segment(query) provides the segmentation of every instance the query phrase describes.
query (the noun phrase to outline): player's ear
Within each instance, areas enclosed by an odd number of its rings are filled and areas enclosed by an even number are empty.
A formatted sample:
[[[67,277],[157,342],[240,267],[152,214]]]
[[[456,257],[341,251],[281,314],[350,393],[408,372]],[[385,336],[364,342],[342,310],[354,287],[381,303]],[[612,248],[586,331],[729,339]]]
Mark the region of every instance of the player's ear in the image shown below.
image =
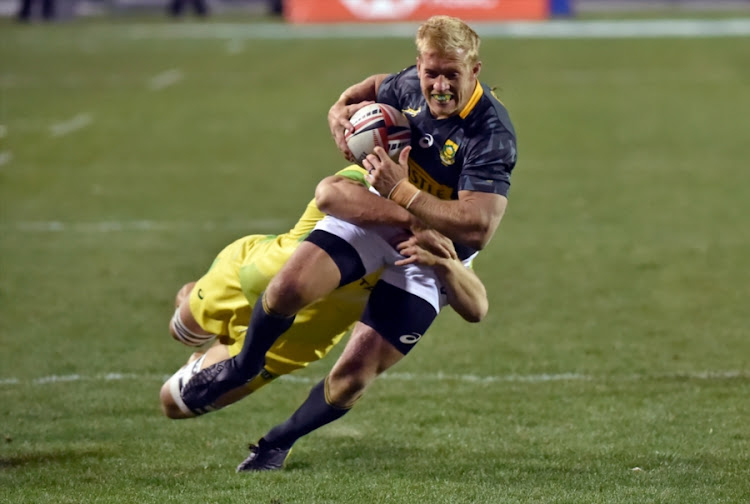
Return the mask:
[[[481,61],[477,61],[475,65],[473,66],[472,71],[476,79],[479,75],[481,70],[482,64],[482,62]]]

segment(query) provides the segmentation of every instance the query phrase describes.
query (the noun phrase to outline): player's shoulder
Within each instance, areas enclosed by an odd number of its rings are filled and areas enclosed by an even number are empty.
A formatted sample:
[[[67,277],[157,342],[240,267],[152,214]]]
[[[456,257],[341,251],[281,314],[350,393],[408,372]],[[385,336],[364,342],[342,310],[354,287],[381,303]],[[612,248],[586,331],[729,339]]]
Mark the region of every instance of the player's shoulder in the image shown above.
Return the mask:
[[[495,89],[483,83],[480,83],[482,93],[471,113],[467,117],[471,122],[484,129],[502,132],[515,136],[515,130],[507,107],[499,98],[495,92]]]
[[[389,74],[380,85],[378,92],[379,96],[383,94],[394,93],[398,90],[399,94],[408,92],[413,89],[420,90],[419,77],[416,65],[412,65],[395,73]]]
[[[371,186],[366,179],[367,171],[359,165],[354,164],[346,167],[336,172],[333,176],[345,178],[358,183],[368,188]]]
[[[392,75],[397,78],[407,80],[411,80],[416,79],[418,82],[419,77],[416,65],[411,65],[406,67]]]
[[[365,169],[358,165],[353,164],[346,167],[336,172],[335,175],[354,180],[359,181],[364,181],[364,178],[367,173]]]

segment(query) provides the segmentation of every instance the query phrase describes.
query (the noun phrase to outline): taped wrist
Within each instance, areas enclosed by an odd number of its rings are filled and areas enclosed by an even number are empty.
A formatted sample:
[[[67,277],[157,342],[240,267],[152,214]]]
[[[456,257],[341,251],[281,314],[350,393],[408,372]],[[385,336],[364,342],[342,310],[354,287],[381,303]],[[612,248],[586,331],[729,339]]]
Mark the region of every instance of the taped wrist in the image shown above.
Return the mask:
[[[408,210],[418,196],[421,191],[406,179],[404,178],[394,186],[388,196],[392,200],[401,206],[404,207]]]

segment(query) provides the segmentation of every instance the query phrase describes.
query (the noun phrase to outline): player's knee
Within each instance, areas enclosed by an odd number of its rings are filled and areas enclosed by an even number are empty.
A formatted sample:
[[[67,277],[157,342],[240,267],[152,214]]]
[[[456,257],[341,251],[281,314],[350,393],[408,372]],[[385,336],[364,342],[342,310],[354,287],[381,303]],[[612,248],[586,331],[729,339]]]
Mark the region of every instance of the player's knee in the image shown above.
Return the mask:
[[[189,418],[195,415],[187,414],[181,410],[174,400],[170,388],[170,383],[168,380],[162,387],[160,391],[160,403],[162,412],[167,418],[174,419],[180,419]]]
[[[179,290],[176,295],[175,300],[175,308],[179,307],[183,301],[187,299],[192,291],[192,290],[196,283],[195,281],[184,284]]]
[[[269,285],[265,292],[265,300],[267,308],[276,313],[290,316],[314,300],[308,300],[304,294],[304,285],[300,282],[298,278],[292,275],[286,276],[278,275]]]
[[[349,408],[358,400],[362,397],[368,387],[375,377],[362,373],[343,372],[334,370],[328,375],[327,390],[327,401],[334,406],[341,408]]]

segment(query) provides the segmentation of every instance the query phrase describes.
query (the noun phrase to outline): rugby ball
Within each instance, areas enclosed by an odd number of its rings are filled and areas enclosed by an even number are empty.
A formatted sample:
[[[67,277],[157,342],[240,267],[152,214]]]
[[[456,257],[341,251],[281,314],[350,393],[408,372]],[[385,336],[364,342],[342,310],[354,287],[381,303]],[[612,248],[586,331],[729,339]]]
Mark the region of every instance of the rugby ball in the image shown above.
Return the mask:
[[[389,105],[381,103],[373,103],[358,110],[350,119],[354,129],[345,131],[345,140],[357,163],[361,165],[366,156],[372,152],[377,145],[384,148],[390,157],[397,162],[400,152],[411,143],[411,131],[408,120],[399,110]]]

